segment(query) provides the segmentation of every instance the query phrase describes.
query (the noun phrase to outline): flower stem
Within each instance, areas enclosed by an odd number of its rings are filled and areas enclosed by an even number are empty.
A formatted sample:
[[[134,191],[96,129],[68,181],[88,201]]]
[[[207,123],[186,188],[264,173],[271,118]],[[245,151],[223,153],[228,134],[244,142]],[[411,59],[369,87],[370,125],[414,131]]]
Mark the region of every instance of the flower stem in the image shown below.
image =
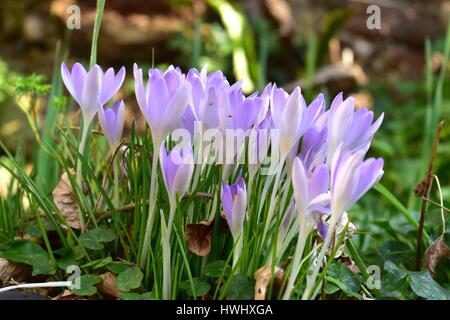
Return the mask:
[[[120,157],[115,158],[117,159],[113,159],[113,165],[114,183],[114,187],[113,185],[114,190],[113,193],[114,205],[118,208],[120,204],[119,193],[119,185],[120,165]]]
[[[168,222],[166,226],[166,230],[162,238],[163,243],[162,245],[163,249],[162,251],[163,259],[163,299],[168,300],[171,298],[171,266],[170,264],[171,260],[170,241],[171,235],[171,231],[176,210],[176,202],[171,200],[170,205],[170,209],[169,218]]]
[[[81,158],[84,152],[87,137],[89,128],[89,123],[84,122],[83,125],[82,135],[78,150],[79,156],[77,160],[76,173],[76,181],[81,190],[83,189],[82,182],[82,167]],[[84,232],[85,228],[84,218],[83,215],[82,210],[79,210],[79,218],[80,222],[81,232]]]
[[[283,300],[289,300],[296,280],[301,267],[301,263],[306,240],[309,234],[309,229],[304,218],[303,220],[300,226],[298,238],[296,248],[293,262],[291,272],[287,286],[286,290],[283,296]]]
[[[151,172],[151,181],[149,195],[149,209],[148,214],[145,231],[143,247],[141,256],[140,263],[141,268],[144,268],[151,238],[152,229],[155,215],[154,212],[155,204],[157,189],[157,184],[156,182],[157,176],[158,156],[161,143],[157,144],[154,144],[155,147],[153,151],[152,167]]]
[[[270,202],[268,212],[266,218],[264,222],[264,228],[262,236],[262,243],[265,243],[265,241],[270,223],[272,219],[275,208],[275,198],[279,187],[281,175],[282,174],[284,161],[280,163],[277,172],[273,188]]]
[[[330,223],[325,240],[322,247],[319,255],[317,259],[318,263],[315,265],[312,277],[308,283],[306,288],[302,296],[302,300],[306,300],[310,298],[311,294],[311,291],[315,285],[315,282],[322,264],[324,258],[330,244],[331,240],[334,235],[334,230],[337,223],[340,219],[342,215],[342,213],[338,214],[333,214],[331,218]]]
[[[240,257],[242,252],[243,242],[243,236],[242,231],[240,235],[239,235],[234,248],[233,253],[233,265],[232,263],[233,268],[235,267]]]

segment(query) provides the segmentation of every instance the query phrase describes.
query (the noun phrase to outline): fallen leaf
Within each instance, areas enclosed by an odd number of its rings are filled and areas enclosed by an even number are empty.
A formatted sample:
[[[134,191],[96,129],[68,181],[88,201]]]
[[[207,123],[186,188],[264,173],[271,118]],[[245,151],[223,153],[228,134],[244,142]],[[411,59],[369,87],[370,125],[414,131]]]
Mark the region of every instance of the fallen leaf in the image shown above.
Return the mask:
[[[200,256],[207,256],[211,250],[212,240],[212,234],[214,227],[215,222],[215,218],[207,220],[192,224],[187,224],[185,228],[185,237],[187,244],[189,250],[193,253]],[[220,234],[226,234],[230,232],[229,226],[223,213],[220,216],[220,225],[219,230]]]
[[[13,278],[16,282],[20,282],[24,281],[31,276],[31,269],[29,266],[19,263],[12,262],[0,257],[0,281],[4,284],[9,283]]]
[[[112,297],[119,298],[120,296],[120,291],[117,286],[117,277],[111,272],[107,272],[100,275],[102,279],[102,283],[98,284],[98,289],[101,294],[105,294]]]
[[[211,250],[212,238],[212,233],[214,226],[214,219],[210,220],[205,220],[198,223],[192,224],[187,224],[185,228],[185,237],[187,244],[188,249],[193,253],[200,256],[207,256]]]
[[[79,208],[76,202],[74,192],[70,183],[70,179],[68,177],[67,172],[64,172],[60,179],[59,183],[55,188],[52,193],[55,204],[60,211],[69,226],[75,229],[81,229],[79,218],[80,213]],[[71,169],[71,174],[75,174],[74,169]]]
[[[446,259],[450,257],[450,250],[441,237],[431,244],[426,250],[424,254],[424,265],[427,270],[432,274],[434,273],[436,267],[441,261]]]
[[[266,300],[266,292],[272,278],[272,265],[267,265],[257,270],[254,274],[255,280],[256,280],[254,298],[256,300]],[[274,269],[275,273],[275,277],[272,289],[272,298],[276,297],[280,291],[281,287],[283,284],[285,274],[283,269],[275,265]]]

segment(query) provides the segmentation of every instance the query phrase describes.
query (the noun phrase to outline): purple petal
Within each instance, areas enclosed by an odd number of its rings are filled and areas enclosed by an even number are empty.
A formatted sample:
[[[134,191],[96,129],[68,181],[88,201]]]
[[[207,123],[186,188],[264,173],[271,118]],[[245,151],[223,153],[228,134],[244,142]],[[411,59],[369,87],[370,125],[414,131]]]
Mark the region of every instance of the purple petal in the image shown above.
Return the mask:
[[[383,173],[383,167],[384,163],[383,159],[379,158],[380,159],[375,159],[371,158],[363,162],[359,169],[360,173],[359,179],[356,187],[353,193],[351,198],[351,202],[354,203],[360,199],[381,177]]]
[[[315,169],[311,177],[309,185],[309,198],[312,199],[319,195],[320,194],[325,193],[328,191],[329,185],[329,172],[328,167],[324,164]]]

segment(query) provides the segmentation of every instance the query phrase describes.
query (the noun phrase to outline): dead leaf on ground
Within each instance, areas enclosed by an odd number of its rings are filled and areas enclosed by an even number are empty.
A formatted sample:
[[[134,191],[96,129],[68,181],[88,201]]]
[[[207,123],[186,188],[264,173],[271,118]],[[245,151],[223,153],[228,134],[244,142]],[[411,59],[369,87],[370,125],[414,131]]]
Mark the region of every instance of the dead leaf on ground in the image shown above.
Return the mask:
[[[103,281],[99,286],[98,284],[98,289],[101,294],[110,296],[115,298],[119,298],[120,295],[120,291],[117,286],[117,276],[110,272],[107,272],[100,275]]]
[[[256,281],[255,288],[255,297],[254,295],[255,300],[266,300],[266,293],[269,285],[272,278],[272,265],[267,265],[257,270],[254,275]],[[274,269],[275,276],[272,289],[272,298],[276,297],[281,290],[280,290],[283,284],[285,275],[284,270],[277,266],[275,266]]]
[[[190,224],[186,225],[185,230],[185,236],[187,244],[188,249],[193,253],[200,256],[207,256],[211,250],[212,240],[212,233],[214,226],[214,219],[210,220],[205,220],[195,224]]]
[[[205,220],[198,223],[191,224],[187,224],[185,228],[185,237],[187,244],[188,249],[193,253],[200,256],[207,256],[211,250],[212,240],[212,233],[214,229],[215,219]],[[229,233],[229,227],[223,214],[220,217],[220,226],[219,233],[224,234]]]
[[[79,208],[75,199],[75,195],[71,185],[70,180],[66,172],[64,172],[60,179],[59,183],[55,188],[52,193],[55,204],[62,214],[66,220],[67,224],[71,227],[75,229],[81,229],[79,218]],[[72,168],[70,173],[74,175],[75,173]]]
[[[13,278],[17,282],[21,282],[27,280],[31,275],[31,267],[23,264],[11,262],[5,259],[0,258],[0,281],[4,284],[9,283]]]
[[[440,238],[431,244],[426,250],[424,254],[424,265],[427,270],[432,274],[433,274],[437,265],[442,261],[450,257],[450,250],[442,238],[441,236]]]

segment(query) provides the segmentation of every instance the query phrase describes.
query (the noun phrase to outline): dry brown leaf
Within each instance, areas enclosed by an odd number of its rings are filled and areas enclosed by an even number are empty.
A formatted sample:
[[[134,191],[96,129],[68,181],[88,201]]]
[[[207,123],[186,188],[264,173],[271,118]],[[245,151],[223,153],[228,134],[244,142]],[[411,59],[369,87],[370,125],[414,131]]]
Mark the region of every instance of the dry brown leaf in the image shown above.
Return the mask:
[[[31,275],[31,267],[23,264],[11,262],[5,259],[0,258],[0,280],[3,284],[10,282],[11,279],[13,279],[17,282],[21,282],[27,280]]]
[[[441,236],[440,238],[431,244],[426,250],[424,254],[424,265],[427,270],[432,274],[434,273],[436,267],[441,261],[446,259],[450,257],[450,249],[443,240]]]
[[[105,294],[112,297],[119,298],[120,294],[120,291],[117,286],[116,275],[110,272],[107,272],[100,275],[100,276],[103,280],[101,284],[97,287],[100,293]]]
[[[214,226],[214,219],[212,220],[205,220],[195,224],[190,224],[186,225],[185,230],[185,236],[187,244],[188,249],[193,253],[200,256],[207,256],[211,250],[212,238],[212,233]]]
[[[59,183],[55,188],[52,193],[55,204],[62,214],[66,220],[67,224],[71,227],[75,229],[81,229],[79,217],[79,208],[76,202],[74,192],[71,186],[70,181],[66,172],[64,172],[60,179]],[[71,174],[74,173],[72,168],[71,170]]]
[[[256,281],[255,288],[255,297],[254,295],[255,300],[266,300],[266,292],[272,278],[272,265],[267,265],[257,270],[254,275]],[[284,270],[277,266],[276,265],[274,269],[275,273],[275,277],[272,290],[272,298],[276,297],[280,291],[285,275]]]
[[[212,240],[212,233],[214,228],[215,218],[210,220],[205,220],[198,223],[191,224],[187,224],[185,228],[185,237],[187,244],[188,249],[193,253],[200,256],[207,256],[211,250]],[[222,234],[226,234],[230,232],[228,224],[223,214],[221,214],[220,219],[221,223],[220,224],[219,232]]]

